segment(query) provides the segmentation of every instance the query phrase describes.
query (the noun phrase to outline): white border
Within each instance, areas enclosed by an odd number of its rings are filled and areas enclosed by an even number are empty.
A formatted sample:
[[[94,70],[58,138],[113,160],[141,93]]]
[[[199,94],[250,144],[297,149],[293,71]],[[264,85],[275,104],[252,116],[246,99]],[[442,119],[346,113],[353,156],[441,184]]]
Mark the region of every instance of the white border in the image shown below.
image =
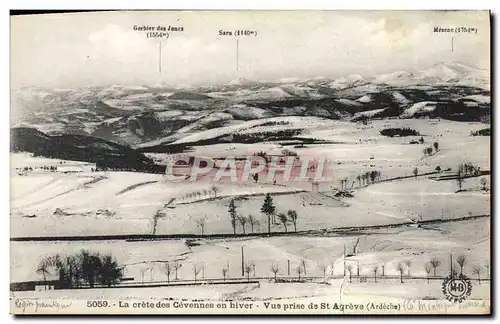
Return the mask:
[[[58,0],[46,0],[42,2],[35,0],[18,0],[10,7],[17,9],[77,9],[168,9],[208,9],[227,10],[234,9],[238,10],[247,9],[285,9],[289,10],[298,9],[337,9],[374,10],[415,9],[427,10],[446,9],[488,9],[495,5],[495,0],[458,1],[454,0],[426,1],[379,0],[375,1],[338,0],[334,1],[317,0],[297,1],[275,0],[244,0],[236,1],[212,0],[172,0],[168,1],[156,0],[143,0],[139,1],[121,0],[80,0],[76,1]]]

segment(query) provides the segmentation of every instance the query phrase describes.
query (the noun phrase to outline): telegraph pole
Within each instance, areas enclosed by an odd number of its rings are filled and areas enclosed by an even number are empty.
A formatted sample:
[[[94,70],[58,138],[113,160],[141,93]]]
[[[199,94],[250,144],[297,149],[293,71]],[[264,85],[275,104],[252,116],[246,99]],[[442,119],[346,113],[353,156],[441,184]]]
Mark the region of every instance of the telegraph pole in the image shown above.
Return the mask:
[[[452,253],[450,253],[450,277],[453,278],[453,264]]]
[[[343,274],[345,278],[346,272],[346,245],[344,244],[343,259],[344,267]]]
[[[241,267],[242,275],[244,278],[244,249],[242,245],[241,250]]]

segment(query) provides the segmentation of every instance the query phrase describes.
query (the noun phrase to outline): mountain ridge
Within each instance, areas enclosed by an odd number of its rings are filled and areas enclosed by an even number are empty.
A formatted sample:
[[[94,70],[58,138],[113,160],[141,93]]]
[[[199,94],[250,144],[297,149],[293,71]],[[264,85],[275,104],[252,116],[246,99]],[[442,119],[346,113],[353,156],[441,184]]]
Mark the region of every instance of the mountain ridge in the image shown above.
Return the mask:
[[[211,86],[192,89],[159,88],[143,86],[130,86],[113,85],[106,87],[85,87],[77,90],[38,88],[29,87],[21,91],[12,91],[16,96],[11,108],[20,115],[11,122],[12,126],[33,127],[50,135],[65,134],[75,134],[91,136],[129,145],[137,145],[169,137],[180,138],[198,131],[231,125],[241,121],[280,116],[315,116],[356,122],[365,119],[398,118],[441,118],[459,121],[478,121],[489,120],[490,108],[490,91],[473,85],[485,81],[480,74],[486,71],[455,62],[437,64],[417,72],[401,71],[380,75],[372,80],[355,74],[335,79],[321,77],[304,79],[283,78],[281,83],[258,83],[246,79],[238,85]],[[418,103],[435,102],[432,106]]]

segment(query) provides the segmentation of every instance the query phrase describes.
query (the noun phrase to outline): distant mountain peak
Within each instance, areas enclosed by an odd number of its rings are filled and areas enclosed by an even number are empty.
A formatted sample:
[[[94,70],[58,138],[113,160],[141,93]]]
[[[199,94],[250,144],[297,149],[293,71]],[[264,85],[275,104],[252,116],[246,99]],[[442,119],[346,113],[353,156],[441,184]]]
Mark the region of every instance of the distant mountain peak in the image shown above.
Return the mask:
[[[329,84],[328,86],[333,89],[337,89],[338,90],[348,88],[355,86],[363,85],[368,83],[363,76],[362,76],[358,74],[351,74],[337,79]]]
[[[488,88],[489,80],[486,71],[473,67],[472,67],[460,62],[441,62],[433,65],[428,68],[418,71],[400,71],[379,75],[372,82],[376,84],[383,84],[399,86],[407,86],[419,84],[424,85],[455,84],[472,86],[482,88]]]
[[[258,82],[249,79],[243,78],[236,78],[238,79],[231,80],[228,84],[228,85],[239,86],[244,86],[257,84]]]

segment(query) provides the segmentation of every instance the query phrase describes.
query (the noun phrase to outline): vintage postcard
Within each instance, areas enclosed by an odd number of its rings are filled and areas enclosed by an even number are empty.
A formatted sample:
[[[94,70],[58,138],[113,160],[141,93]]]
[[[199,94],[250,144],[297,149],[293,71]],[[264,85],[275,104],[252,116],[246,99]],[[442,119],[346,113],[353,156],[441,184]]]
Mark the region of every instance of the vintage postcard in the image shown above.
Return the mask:
[[[490,124],[490,11],[119,11],[11,16],[10,275],[10,309],[12,314],[346,314],[490,314],[491,199]]]

